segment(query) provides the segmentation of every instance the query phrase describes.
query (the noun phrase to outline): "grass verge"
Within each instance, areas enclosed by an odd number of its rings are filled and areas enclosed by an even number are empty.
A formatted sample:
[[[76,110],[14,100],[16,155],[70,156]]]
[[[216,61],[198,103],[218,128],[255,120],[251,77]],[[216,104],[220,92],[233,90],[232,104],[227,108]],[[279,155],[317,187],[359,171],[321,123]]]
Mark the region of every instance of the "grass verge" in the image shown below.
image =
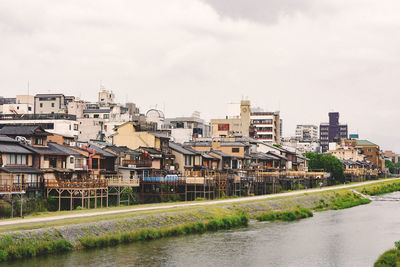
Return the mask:
[[[17,259],[29,258],[34,257],[40,255],[50,254],[62,252],[69,251],[73,249],[73,244],[69,241],[64,239],[48,240],[38,240],[32,239],[21,242],[14,242],[10,236],[6,235],[1,238],[0,244],[0,261],[7,261]]]
[[[385,183],[367,186],[366,187],[362,187],[361,192],[361,193],[372,196],[385,194],[395,192],[400,191],[400,181],[394,181],[390,183]]]
[[[190,234],[201,234],[207,232],[216,231],[224,229],[231,229],[233,228],[247,226],[249,219],[246,214],[242,213],[237,215],[218,219],[213,219],[205,222],[190,223],[176,226],[158,229],[147,229],[139,231],[115,234],[107,234],[99,236],[84,236],[79,239],[80,245],[84,248],[93,248],[113,246],[124,243],[130,243],[140,241],[154,240],[166,237],[189,235]]]
[[[391,267],[400,266],[400,241],[395,242],[396,249],[391,249],[383,253],[374,264],[375,267]]]
[[[255,218],[259,221],[273,221],[277,220],[288,221],[292,221],[299,220],[305,218],[312,217],[313,215],[312,211],[308,209],[304,208],[298,208],[298,209],[291,211],[285,211],[275,212],[263,213]]]

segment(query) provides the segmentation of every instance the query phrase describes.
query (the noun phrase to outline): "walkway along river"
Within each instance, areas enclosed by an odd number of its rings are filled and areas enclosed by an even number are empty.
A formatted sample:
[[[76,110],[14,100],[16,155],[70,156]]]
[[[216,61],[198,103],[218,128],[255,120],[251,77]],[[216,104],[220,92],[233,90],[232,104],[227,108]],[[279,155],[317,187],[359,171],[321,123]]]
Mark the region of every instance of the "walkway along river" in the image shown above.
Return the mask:
[[[394,201],[373,201],[373,203],[343,210],[319,212],[315,213],[314,217],[295,222],[252,222],[248,228],[229,231],[165,239],[141,243],[136,243],[109,248],[75,252],[14,262],[5,263],[1,266],[125,266],[275,266],[372,266],[380,254],[393,246],[393,242],[400,239],[400,202]],[[400,198],[400,192],[385,195],[394,198]]]

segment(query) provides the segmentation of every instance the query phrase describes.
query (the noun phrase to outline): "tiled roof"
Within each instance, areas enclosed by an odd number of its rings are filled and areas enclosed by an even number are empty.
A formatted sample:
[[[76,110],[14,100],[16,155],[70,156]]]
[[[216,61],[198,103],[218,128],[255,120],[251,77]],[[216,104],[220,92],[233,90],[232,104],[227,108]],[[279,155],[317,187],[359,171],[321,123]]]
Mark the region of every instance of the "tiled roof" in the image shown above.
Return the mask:
[[[16,143],[18,142],[14,139],[5,135],[0,135],[0,142],[15,143]]]
[[[13,142],[8,143],[0,142],[0,151],[1,153],[12,154],[33,154],[31,151],[25,148],[21,145],[17,143]]]
[[[156,149],[148,147],[140,147],[138,148],[146,151],[151,154],[158,155],[162,155],[162,152]]]
[[[18,125],[6,125],[0,129],[0,135],[18,135],[22,136],[41,135],[51,135],[51,134],[43,130],[40,126]],[[41,129],[41,132],[36,132],[37,129]]]
[[[367,140],[356,140],[356,146],[379,146]]]
[[[232,158],[232,156],[219,150],[212,150],[209,152],[213,152],[218,155],[224,157],[228,157]]]
[[[53,146],[49,146],[45,147],[46,146],[40,147],[24,145],[23,145],[26,149],[30,150],[38,154],[45,155],[63,155],[68,156],[69,154],[65,152],[60,150]],[[51,144],[50,141],[49,144]]]
[[[105,157],[116,157],[115,155],[104,150],[100,148],[100,147],[93,144],[89,144],[88,146],[89,148],[94,150],[96,153]]]
[[[33,167],[23,166],[8,166],[6,167],[0,167],[0,170],[9,173],[21,173],[36,174],[40,174],[44,172],[38,169]]]
[[[196,153],[194,153],[185,148],[181,145],[171,142],[170,141],[169,146],[170,148],[175,151],[185,155],[196,155]]]
[[[48,146],[52,148],[54,148],[66,154],[73,156],[81,156],[81,154],[65,146],[58,144],[59,143],[48,142]]]

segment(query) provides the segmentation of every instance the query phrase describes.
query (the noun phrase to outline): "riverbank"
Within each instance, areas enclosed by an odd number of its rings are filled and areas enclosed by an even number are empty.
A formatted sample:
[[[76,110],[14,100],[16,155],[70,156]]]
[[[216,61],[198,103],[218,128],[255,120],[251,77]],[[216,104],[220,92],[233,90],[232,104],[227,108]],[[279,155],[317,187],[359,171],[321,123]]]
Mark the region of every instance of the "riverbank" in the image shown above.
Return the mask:
[[[272,212],[291,212],[304,208],[316,211],[331,209],[340,209],[370,203],[366,200],[346,189],[336,189],[338,190],[309,193],[304,193],[300,195],[283,197],[271,199],[254,200],[245,202],[236,202],[230,203],[224,202],[214,205],[192,206],[173,209],[146,211],[141,213],[123,214],[124,216],[109,218],[94,222],[76,223],[64,222],[65,225],[57,225],[43,228],[8,232],[2,234],[2,240],[9,240],[1,244],[1,250],[12,253],[2,257],[6,259],[29,257],[59,251],[97,247],[111,246],[122,243],[159,238],[176,235],[199,233],[207,230],[229,229],[233,227],[242,227],[246,224],[236,224],[242,220],[233,219],[239,216],[246,216],[241,218],[253,219]],[[381,182],[382,187],[390,183],[400,183],[400,181],[392,181],[388,182]],[[370,185],[362,186],[357,190],[368,189]],[[35,247],[46,248],[39,250]]]

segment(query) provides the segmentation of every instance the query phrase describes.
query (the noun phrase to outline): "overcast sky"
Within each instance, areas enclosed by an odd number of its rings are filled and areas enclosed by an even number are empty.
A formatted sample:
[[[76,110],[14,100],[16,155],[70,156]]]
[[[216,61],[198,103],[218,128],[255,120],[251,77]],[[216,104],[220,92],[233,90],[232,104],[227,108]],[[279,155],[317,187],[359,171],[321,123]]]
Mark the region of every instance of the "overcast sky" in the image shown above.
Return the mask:
[[[167,117],[189,115],[197,109],[205,119],[223,117],[227,111],[227,103],[247,98],[255,105],[271,111],[280,109],[284,124],[284,136],[294,135],[295,124],[327,122],[329,111],[340,111],[341,121],[349,124],[350,132],[358,132],[361,137],[380,144],[382,148],[400,152],[399,88],[400,66],[400,2],[396,0],[212,0],[115,0],[57,1],[53,0],[21,1],[0,1],[0,95],[9,97],[27,93],[27,82],[30,81],[30,93],[61,93],[78,96],[88,100],[95,100],[100,83],[116,92],[119,102],[132,101],[138,104],[143,112],[156,105],[165,111]]]

